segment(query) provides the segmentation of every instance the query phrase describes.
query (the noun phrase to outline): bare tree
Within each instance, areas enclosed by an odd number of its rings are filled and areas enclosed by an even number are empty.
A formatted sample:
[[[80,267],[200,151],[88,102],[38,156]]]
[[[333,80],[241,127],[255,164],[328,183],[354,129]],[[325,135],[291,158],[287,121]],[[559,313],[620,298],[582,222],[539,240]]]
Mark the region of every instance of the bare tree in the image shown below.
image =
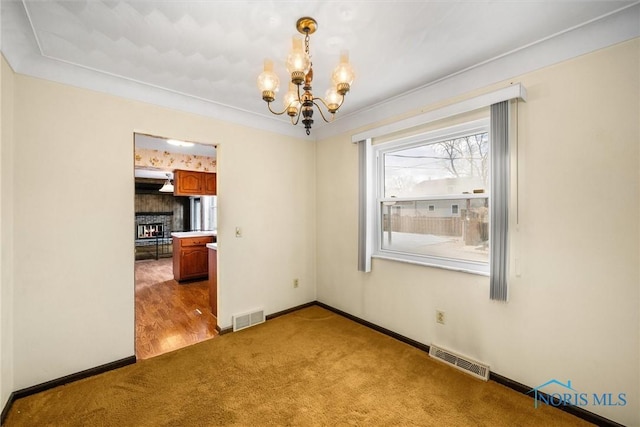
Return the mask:
[[[458,177],[460,176],[459,172],[456,166],[456,161],[464,156],[460,149],[459,144],[457,144],[456,140],[449,140],[447,141],[439,142],[435,144],[437,151],[441,151],[443,155],[443,159],[445,162],[445,167],[453,176]]]
[[[471,135],[446,141],[439,142],[435,144],[436,151],[442,156],[441,159],[444,163],[444,167],[450,172],[453,177],[467,176],[472,177],[479,176],[486,186],[488,179],[488,154],[487,133],[481,134]]]
[[[488,144],[486,132],[481,134],[471,135],[464,138],[470,171],[471,176],[477,176],[481,177],[483,183],[487,186],[488,176]]]

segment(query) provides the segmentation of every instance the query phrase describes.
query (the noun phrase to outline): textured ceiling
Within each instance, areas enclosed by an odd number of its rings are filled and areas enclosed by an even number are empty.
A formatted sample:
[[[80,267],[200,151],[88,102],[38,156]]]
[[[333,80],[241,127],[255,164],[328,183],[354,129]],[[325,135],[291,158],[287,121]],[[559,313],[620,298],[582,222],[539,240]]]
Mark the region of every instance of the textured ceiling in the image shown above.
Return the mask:
[[[21,72],[21,64],[32,64],[37,56],[100,73],[104,76],[138,82],[243,112],[270,117],[256,87],[256,78],[266,57],[274,59],[282,87],[277,102],[278,109],[287,79],[284,64],[297,18],[308,15],[316,18],[320,28],[311,38],[315,95],[323,95],[328,86],[330,74],[342,49],[348,49],[357,76],[340,114],[353,113],[533,44],[631,5],[633,1],[597,0],[579,1],[338,1],[140,1],[61,1],[3,0],[3,52],[16,71]]]

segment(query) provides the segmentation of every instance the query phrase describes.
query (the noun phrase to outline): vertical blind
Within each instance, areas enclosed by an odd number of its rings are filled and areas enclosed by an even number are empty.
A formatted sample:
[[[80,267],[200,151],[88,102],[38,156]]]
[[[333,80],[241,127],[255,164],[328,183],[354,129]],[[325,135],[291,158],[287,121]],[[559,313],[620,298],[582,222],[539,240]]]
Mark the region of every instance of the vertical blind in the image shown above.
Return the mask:
[[[510,170],[509,165],[509,101],[504,101],[491,105],[490,132],[491,167],[490,228],[490,300],[507,301],[508,294],[507,290],[508,236],[508,205]]]
[[[368,157],[371,144],[371,139],[366,139],[358,142],[359,174],[359,197],[358,244],[358,271],[367,272],[371,272],[371,256],[370,241],[371,237],[369,233],[370,219],[368,214],[369,204],[369,186],[371,185],[369,177]]]

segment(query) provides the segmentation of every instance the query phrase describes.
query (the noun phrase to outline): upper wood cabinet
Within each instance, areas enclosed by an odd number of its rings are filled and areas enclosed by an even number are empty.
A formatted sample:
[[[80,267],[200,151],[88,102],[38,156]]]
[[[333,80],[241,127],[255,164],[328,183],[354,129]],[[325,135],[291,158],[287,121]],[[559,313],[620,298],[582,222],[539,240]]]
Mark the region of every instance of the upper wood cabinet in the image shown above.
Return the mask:
[[[204,173],[204,195],[216,195],[217,193],[217,177],[215,173]]]
[[[181,196],[191,196],[212,195],[216,195],[216,174],[212,173],[192,171],[182,170],[174,170],[174,195]]]
[[[174,173],[174,195],[199,195],[203,194],[203,180],[201,177],[201,172],[181,170],[176,170]]]

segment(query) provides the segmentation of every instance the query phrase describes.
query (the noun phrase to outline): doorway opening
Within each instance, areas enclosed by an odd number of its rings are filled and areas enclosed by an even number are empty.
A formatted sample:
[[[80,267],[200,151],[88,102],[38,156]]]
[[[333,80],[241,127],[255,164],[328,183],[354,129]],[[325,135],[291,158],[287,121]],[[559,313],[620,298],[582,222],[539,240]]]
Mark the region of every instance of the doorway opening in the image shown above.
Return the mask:
[[[181,255],[182,236],[205,235],[208,241],[217,239],[217,195],[174,195],[175,171],[212,174],[216,172],[216,150],[214,146],[194,143],[184,143],[166,138],[138,133],[134,133],[135,197],[135,225],[132,235],[135,247],[135,353],[138,360],[149,358],[215,337],[218,333],[216,329],[217,322],[211,307],[210,288],[207,266],[203,266],[188,277],[176,276],[176,261]],[[198,252],[189,252],[189,268],[194,264],[193,260],[207,259],[208,251],[203,245]]]

